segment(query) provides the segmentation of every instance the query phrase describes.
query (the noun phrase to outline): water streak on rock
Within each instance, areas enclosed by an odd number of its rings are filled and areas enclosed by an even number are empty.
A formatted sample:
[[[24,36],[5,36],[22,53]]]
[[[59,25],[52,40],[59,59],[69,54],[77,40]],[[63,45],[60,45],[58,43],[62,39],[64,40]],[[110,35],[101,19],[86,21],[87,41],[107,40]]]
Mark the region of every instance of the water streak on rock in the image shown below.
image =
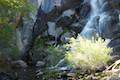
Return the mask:
[[[106,38],[111,38],[111,34],[110,36],[111,32],[112,32],[116,30],[116,27],[113,28],[117,22],[116,13],[114,15],[114,12],[112,12],[113,9],[109,1],[105,0],[91,0],[87,3],[89,3],[91,7],[90,18],[89,16],[88,21],[83,30],[81,33],[81,37],[82,36],[86,38],[91,39],[91,38],[96,36],[96,34],[100,34],[98,35],[103,36]]]

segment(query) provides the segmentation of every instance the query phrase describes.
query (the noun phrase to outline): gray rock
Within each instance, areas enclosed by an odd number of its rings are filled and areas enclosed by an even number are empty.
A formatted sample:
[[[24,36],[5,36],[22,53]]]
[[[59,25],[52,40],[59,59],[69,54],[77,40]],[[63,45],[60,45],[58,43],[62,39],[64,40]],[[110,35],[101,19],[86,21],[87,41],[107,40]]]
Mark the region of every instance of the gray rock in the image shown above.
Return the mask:
[[[62,27],[56,27],[56,24],[53,22],[48,22],[48,28],[49,26],[48,30],[48,34],[56,38],[57,38],[61,35],[63,31]]]
[[[45,65],[45,62],[41,61],[37,61],[36,66],[37,67],[41,67]]]
[[[57,37],[56,35],[57,39],[63,32],[63,28],[62,27],[58,27],[57,29],[56,27],[56,31]]]
[[[68,42],[71,37],[75,36],[75,32],[73,31],[69,32],[67,32],[62,35],[60,39],[61,41],[66,43],[67,42]]]
[[[17,67],[25,68],[28,67],[27,63],[22,60],[20,60],[12,62],[13,65]]]
[[[120,0],[111,0],[111,3],[115,8],[120,10]]]
[[[104,13],[100,15],[102,16],[101,17],[99,21],[99,31],[102,36],[106,38],[112,38],[113,37],[112,34],[113,32],[117,31],[117,29],[116,25],[118,22],[118,17],[117,17],[113,14],[108,13]]]
[[[0,75],[0,80],[14,80],[11,76],[5,73],[1,72]]]
[[[76,33],[80,33],[81,32],[83,28],[82,27],[83,25],[79,22],[75,22],[77,23],[74,23],[70,25],[70,29],[76,32]]]
[[[40,69],[35,72],[37,73],[36,76],[44,75],[43,74],[43,73]]]
[[[110,4],[106,1],[103,5],[101,9],[100,8],[100,12],[104,12],[109,11],[112,9]]]
[[[120,3],[120,0],[112,0],[113,3]]]
[[[56,34],[56,30],[55,32],[56,26],[57,25],[53,22],[49,22],[47,23],[48,27],[48,34],[54,36],[55,38]]]
[[[91,8],[90,4],[87,2],[86,2],[82,4],[79,9],[80,13],[79,11],[79,15],[81,19],[85,18],[89,15]]]
[[[70,17],[75,14],[75,11],[70,9],[65,11],[64,11],[62,15],[62,17],[66,17],[64,16],[69,17]]]
[[[107,80],[120,80],[120,77],[116,76],[114,76],[109,79]]]
[[[57,21],[56,25],[59,26],[65,27],[69,27],[70,23],[71,25],[74,20],[73,21],[72,17],[64,16],[66,17],[62,17]]]
[[[120,45],[119,47],[120,43],[120,37],[118,37],[116,38],[111,40],[109,44],[107,45],[112,48],[113,48],[113,53],[112,51],[111,55],[116,56],[117,56],[119,57],[115,59],[114,57],[115,60],[120,58]],[[117,33],[116,36],[118,35]]]

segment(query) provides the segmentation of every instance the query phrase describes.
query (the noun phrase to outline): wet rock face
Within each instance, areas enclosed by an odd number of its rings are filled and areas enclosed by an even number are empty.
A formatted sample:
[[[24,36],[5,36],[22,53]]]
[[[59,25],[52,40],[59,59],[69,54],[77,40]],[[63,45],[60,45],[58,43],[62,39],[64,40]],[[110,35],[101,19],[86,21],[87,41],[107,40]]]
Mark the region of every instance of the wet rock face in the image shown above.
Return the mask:
[[[105,38],[110,38],[111,39],[115,36],[111,35],[116,31],[118,30],[116,29],[118,29],[116,25],[118,24],[118,16],[117,16],[112,13],[113,14],[107,13],[102,13],[104,14],[100,16],[104,16],[99,20],[99,31],[101,35]]]
[[[100,10],[100,12],[105,12],[110,10],[111,8],[110,4],[108,2],[104,2],[106,3],[103,3],[103,5]]]
[[[64,43],[69,42],[70,38],[74,37],[75,36],[75,32],[71,31],[72,32],[67,32],[62,35],[60,39],[63,43],[64,41]]]
[[[112,39],[115,35],[112,34],[117,31],[118,27],[119,19],[119,10],[117,8],[116,9],[114,5],[116,1],[114,2],[115,1],[105,0],[92,0],[88,2],[90,6],[91,10],[90,8],[89,14],[90,14],[87,22],[82,32],[81,33],[82,36],[90,39],[90,37],[91,37],[98,33],[99,35],[105,38],[109,38]],[[97,15],[99,17],[100,18],[96,20],[98,21],[94,21],[94,19]],[[118,2],[119,4],[119,1]],[[96,24],[98,25],[95,25]]]
[[[46,5],[46,3],[44,4],[45,6],[50,6],[50,5],[53,5],[54,7],[52,7],[52,9],[49,12],[46,13],[49,21],[55,21],[56,18],[60,16],[62,12],[64,12],[65,10],[72,9],[72,8],[78,7],[79,5],[81,5],[84,0],[53,0],[53,2],[50,3],[49,1],[46,0],[49,3],[49,5]],[[54,2],[57,2],[57,1],[59,2],[59,1],[62,1],[58,7],[58,5],[55,5],[55,4],[58,4],[56,3],[54,4]],[[50,7],[47,7],[49,9]],[[52,0],[50,0],[51,2]],[[50,4],[53,3],[53,4]],[[44,10],[43,10],[44,11]]]
[[[62,6],[63,9],[62,10],[70,9],[71,8],[69,7],[74,8],[78,6],[82,4],[81,3],[85,0],[64,0],[64,4]]]
[[[117,55],[118,59],[117,57],[118,60],[120,57],[120,45],[119,47],[120,43],[120,38],[116,39],[111,40],[111,41],[108,46],[113,48],[113,52],[110,54],[114,56],[115,55]]]
[[[91,8],[89,3],[87,2],[83,3],[77,10],[79,10],[78,16],[79,14],[80,18],[84,19],[89,15]]]
[[[111,2],[116,9],[120,9],[120,0],[111,0]]]
[[[62,17],[57,23],[58,26],[67,27],[74,21],[69,17],[65,16],[67,17]]]

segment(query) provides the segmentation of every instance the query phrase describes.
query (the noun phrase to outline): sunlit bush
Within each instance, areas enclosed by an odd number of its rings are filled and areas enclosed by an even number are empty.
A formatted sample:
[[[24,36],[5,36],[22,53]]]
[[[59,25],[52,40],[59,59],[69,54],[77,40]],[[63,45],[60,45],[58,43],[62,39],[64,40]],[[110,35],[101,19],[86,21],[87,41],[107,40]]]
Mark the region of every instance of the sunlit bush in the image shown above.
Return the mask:
[[[112,51],[112,49],[108,47],[107,48],[107,43],[100,38],[97,39],[99,40],[91,40],[83,39],[82,37],[78,37],[77,39],[72,38],[70,41],[70,43],[65,45],[65,46],[71,50],[67,51],[66,57],[65,57],[66,59],[70,64],[71,65],[74,67],[86,68],[93,69],[98,67],[99,66],[105,66],[110,59],[111,61],[111,57],[110,54]]]

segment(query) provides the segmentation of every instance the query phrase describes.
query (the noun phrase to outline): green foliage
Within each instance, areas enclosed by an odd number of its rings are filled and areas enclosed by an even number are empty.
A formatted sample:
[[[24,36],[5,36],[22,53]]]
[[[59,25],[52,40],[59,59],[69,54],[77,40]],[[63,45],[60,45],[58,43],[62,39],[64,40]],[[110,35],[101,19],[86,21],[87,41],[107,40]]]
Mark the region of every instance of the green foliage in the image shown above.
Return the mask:
[[[0,54],[6,54],[11,56],[14,57],[17,55],[18,51],[18,49],[16,45],[15,30],[15,28],[16,26],[12,24],[16,24],[17,21],[16,18],[22,16],[22,17],[27,16],[29,12],[33,10],[34,11],[33,7],[28,1],[30,0],[0,0],[0,11],[1,9],[0,14]]]
[[[39,47],[44,46],[45,46],[46,42],[49,40],[48,37],[43,37],[39,36],[39,38],[38,36],[34,43],[35,45]]]
[[[59,47],[56,47],[50,46],[48,49],[49,52],[51,53],[52,57],[49,65],[55,66],[60,60],[64,58],[64,54],[65,55],[63,50]]]
[[[0,0],[0,11],[1,9],[0,16],[0,25],[4,25],[9,23],[11,19],[15,18],[15,17],[20,15],[24,16],[25,15],[30,11],[32,10],[30,9],[33,9],[30,3],[28,3],[28,0]]]
[[[91,40],[83,39],[82,37],[78,37],[77,39],[72,38],[70,42],[70,44],[68,44],[64,45],[68,48],[70,48],[70,51],[67,51],[66,57],[65,57],[68,62],[74,67],[78,67],[82,68],[93,69],[98,67],[99,66],[105,66],[110,59],[111,61],[111,57],[110,54],[112,51],[112,49],[107,47],[107,43],[105,42],[100,38],[97,39],[99,40]]]
[[[0,29],[0,53],[2,54],[6,54],[12,57],[13,58],[15,58],[17,56],[18,50],[18,49],[15,42],[17,42],[14,40],[16,40],[15,36],[15,32],[13,28],[13,27],[10,26],[6,26]]]
[[[5,28],[1,28],[0,31],[0,36],[1,40],[0,38],[0,43],[5,43],[4,46],[6,46],[8,44],[12,37],[13,31],[12,27],[3,27]]]
[[[41,80],[57,80],[58,76],[59,76],[59,72],[54,70],[46,70],[48,69],[44,70],[44,75],[42,75],[42,78],[45,78]]]

